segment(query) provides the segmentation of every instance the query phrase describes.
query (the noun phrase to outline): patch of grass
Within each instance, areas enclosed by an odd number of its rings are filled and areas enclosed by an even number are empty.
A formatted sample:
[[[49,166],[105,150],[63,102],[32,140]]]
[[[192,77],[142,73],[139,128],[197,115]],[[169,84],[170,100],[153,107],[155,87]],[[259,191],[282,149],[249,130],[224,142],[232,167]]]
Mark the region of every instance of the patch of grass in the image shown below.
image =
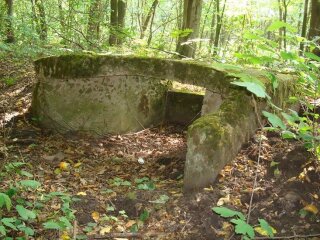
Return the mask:
[[[5,78],[1,78],[1,82],[2,80],[7,86],[11,86],[16,84],[17,80],[17,78],[13,77],[3,77]]]

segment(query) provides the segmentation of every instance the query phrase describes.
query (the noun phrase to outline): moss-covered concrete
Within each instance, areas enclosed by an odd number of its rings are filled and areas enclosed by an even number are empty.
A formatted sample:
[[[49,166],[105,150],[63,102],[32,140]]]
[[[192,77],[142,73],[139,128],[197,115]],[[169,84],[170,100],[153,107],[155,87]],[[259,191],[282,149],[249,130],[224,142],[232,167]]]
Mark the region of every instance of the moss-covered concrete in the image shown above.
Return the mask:
[[[196,190],[213,182],[223,167],[235,157],[241,147],[260,126],[261,116],[261,112],[268,107],[265,101],[255,98],[243,89],[234,86],[230,86],[228,95],[223,100],[218,110],[216,109],[211,113],[203,116],[195,121],[188,129],[188,135],[187,144],[188,148],[187,155],[187,164],[185,165],[184,190],[188,192],[194,190]],[[277,104],[281,106],[285,106],[284,100],[294,91],[294,78],[281,76],[280,77],[279,87],[274,98]],[[271,88],[268,88],[269,94],[273,94]]]
[[[276,92],[272,92],[271,84],[264,71],[257,70],[222,64],[208,64],[191,61],[185,61],[133,56],[119,56],[79,54],[45,58],[37,60],[35,66],[38,79],[34,92],[32,106],[32,112],[42,125],[48,128],[63,132],[70,130],[81,130],[101,135],[108,133],[122,133],[136,131],[158,124],[164,121],[169,85],[165,80],[174,80],[184,84],[190,84],[204,87],[206,91],[202,107],[202,116],[189,126],[187,143],[188,147],[185,167],[184,186],[185,190],[198,189],[213,182],[219,172],[237,153],[241,146],[254,132],[259,127],[258,120],[261,116],[261,110],[266,108],[267,104],[264,100],[255,98],[242,88],[232,85],[231,81],[238,80],[261,81],[277,105],[284,106],[286,97],[294,90],[294,82],[292,77],[288,75],[279,75],[279,86]],[[199,104],[191,104],[187,109],[188,101],[179,99],[174,103],[176,108],[175,112],[183,113],[180,117],[187,121],[200,109]]]

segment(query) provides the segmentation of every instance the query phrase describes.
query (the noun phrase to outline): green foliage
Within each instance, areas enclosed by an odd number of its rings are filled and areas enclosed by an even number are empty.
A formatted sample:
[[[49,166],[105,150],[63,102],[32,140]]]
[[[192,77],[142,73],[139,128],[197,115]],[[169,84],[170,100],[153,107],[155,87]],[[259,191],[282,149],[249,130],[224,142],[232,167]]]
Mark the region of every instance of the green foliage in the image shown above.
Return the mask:
[[[113,186],[131,186],[131,182],[127,181],[117,177],[116,177],[110,181]]]
[[[20,216],[23,220],[34,219],[36,218],[36,214],[32,211],[27,209],[21,205],[16,205],[16,209]]]
[[[7,194],[3,193],[0,193],[0,207],[1,209],[4,205],[9,212],[12,206],[12,203],[10,198]]]
[[[237,216],[239,219],[244,220],[245,218],[245,217],[241,212],[235,211],[225,207],[214,207],[211,209],[222,217],[227,218]]]
[[[262,229],[264,229],[267,233],[268,236],[273,237],[274,237],[273,229],[272,228],[268,223],[268,222],[263,219],[258,219],[260,225]]]
[[[237,53],[235,56],[246,61],[246,63],[263,65],[268,64],[275,66],[284,66],[292,71],[295,71],[299,78],[297,82],[298,87],[294,97],[290,98],[304,107],[304,112],[302,116],[299,116],[298,113],[292,110],[283,110],[272,103],[272,99],[268,95],[262,83],[258,83],[247,77],[237,76],[241,81],[234,81],[232,84],[243,87],[256,96],[262,98],[268,98],[268,102],[274,113],[264,111],[263,114],[268,120],[271,126],[266,130],[275,130],[280,132],[283,138],[288,139],[296,139],[303,142],[306,147],[320,160],[320,129],[318,121],[319,115],[316,111],[316,102],[320,97],[320,83],[319,85],[320,72],[319,68],[320,62],[320,57],[311,52],[304,53],[304,57],[299,55],[296,51],[276,51],[277,43],[265,38],[261,32],[255,33],[246,33],[245,38],[259,48],[259,54],[255,53]],[[296,30],[288,24],[280,21],[275,21],[268,27],[268,31],[274,32],[285,27],[289,34]],[[267,76],[271,82],[273,91],[275,92],[279,84],[274,74],[270,72]],[[294,38],[287,38],[288,42],[292,44],[299,45]],[[268,61],[265,61],[267,55]]]
[[[171,35],[173,38],[186,37],[192,33],[194,31],[191,29],[185,29],[183,30],[177,29],[173,31],[172,30]]]
[[[273,230],[269,224],[263,219],[259,219],[259,227],[255,228],[246,222],[246,217],[240,212],[224,207],[213,207],[212,210],[219,215],[224,218],[233,218],[229,220],[229,221],[235,225],[235,233],[240,235],[245,239],[254,239],[255,237],[255,229],[261,228],[266,234],[269,238],[274,236]]]
[[[149,201],[149,202],[157,204],[165,204],[169,199],[170,198],[166,195],[160,195],[159,198],[153,201]]]
[[[137,189],[142,190],[155,190],[156,187],[155,186],[154,182],[149,179],[148,177],[146,177],[139,179],[135,179],[135,181],[138,185],[137,184]]]
[[[29,180],[30,179],[26,180],[22,180],[19,182],[22,187],[24,187],[32,189],[36,189],[41,186],[41,183],[37,181],[33,180]]]
[[[63,230],[72,228],[70,221],[74,219],[73,211],[70,207],[70,203],[74,200],[67,194],[59,192],[53,192],[46,194],[41,191],[41,183],[30,178],[34,176],[26,170],[27,164],[20,162],[13,162],[5,165],[0,175],[3,178],[5,178],[10,187],[0,194],[0,238],[8,239],[9,236],[23,235],[23,237],[17,237],[14,239],[28,239],[28,236],[34,236],[35,232],[32,226],[33,226],[39,213],[43,207],[43,202],[48,203],[48,201],[60,201],[62,205],[60,212],[56,211],[54,218],[43,223],[44,228],[47,229]],[[33,194],[33,200],[31,203],[28,199],[30,194]],[[20,179],[25,177],[26,179],[16,181],[16,179]]]
[[[287,129],[286,128],[286,127],[282,120],[275,114],[270,113],[266,111],[261,112],[263,113],[263,114],[268,120],[274,128],[278,128],[278,127],[282,129],[283,130]]]
[[[245,87],[248,91],[252,93],[256,96],[261,98],[265,98],[268,97],[268,94],[267,94],[265,89],[259,84],[254,82],[241,82],[235,81],[231,83],[238,86]]]
[[[12,77],[4,77],[6,78],[2,78],[1,81],[3,81],[6,85],[11,86],[15,84],[17,80],[16,78]]]
[[[240,219],[232,219],[229,221],[235,225],[235,231],[236,233],[241,235],[248,239],[254,239],[255,236],[254,229],[251,225],[247,224],[244,220]]]
[[[292,32],[296,31],[296,29],[289,24],[279,20],[275,20],[277,21],[272,22],[270,26],[267,29],[267,31],[272,31],[270,32],[275,31],[281,29],[279,28],[284,28],[284,27],[288,29],[288,30]]]

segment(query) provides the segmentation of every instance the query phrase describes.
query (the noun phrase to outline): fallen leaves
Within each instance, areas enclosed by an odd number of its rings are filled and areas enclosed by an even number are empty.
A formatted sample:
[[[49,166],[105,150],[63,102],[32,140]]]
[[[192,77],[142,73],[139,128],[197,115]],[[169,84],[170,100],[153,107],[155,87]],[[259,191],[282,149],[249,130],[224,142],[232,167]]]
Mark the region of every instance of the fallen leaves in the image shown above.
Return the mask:
[[[313,204],[309,204],[307,205],[303,208],[304,210],[314,214],[315,215],[319,212],[318,208],[314,205]]]
[[[95,211],[91,213],[92,218],[97,222],[99,221],[100,217],[100,213],[96,211]]]

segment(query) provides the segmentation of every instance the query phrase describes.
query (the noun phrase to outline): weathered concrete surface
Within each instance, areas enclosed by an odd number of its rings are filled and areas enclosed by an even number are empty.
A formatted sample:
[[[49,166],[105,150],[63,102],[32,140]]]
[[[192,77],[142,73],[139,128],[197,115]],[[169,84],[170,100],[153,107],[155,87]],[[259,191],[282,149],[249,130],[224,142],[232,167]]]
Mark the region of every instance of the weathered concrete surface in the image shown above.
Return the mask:
[[[254,98],[253,96],[235,87],[230,87],[230,91],[227,96],[222,97],[217,94],[206,93],[203,109],[205,109],[205,115],[195,121],[188,129],[186,162],[184,176],[184,189],[186,192],[196,190],[213,182],[223,167],[234,158],[240,149],[243,143],[249,140],[256,130],[261,127],[260,123],[263,122],[261,111],[269,107],[264,100]],[[276,93],[271,93],[271,87],[268,91],[273,97],[273,102],[279,106],[285,107],[287,98],[294,90],[294,78],[289,75],[278,75],[280,82]],[[261,81],[266,80],[265,76],[255,73]]]
[[[174,80],[207,88],[202,108],[202,116],[191,124],[188,129],[187,150],[184,179],[184,187],[186,191],[195,190],[212,183],[224,165],[234,158],[241,146],[254,132],[259,126],[258,120],[261,116],[261,110],[267,107],[265,100],[255,98],[244,89],[230,84],[234,80],[240,81],[253,78],[261,80],[265,85],[274,102],[281,106],[285,104],[284,100],[294,89],[293,78],[288,75],[279,75],[279,86],[276,92],[272,94],[270,81],[265,77],[265,72],[254,70],[245,70],[238,67],[222,65],[210,65],[174,60],[125,56],[73,55],[68,56],[51,57],[35,61],[37,75],[39,80],[35,88],[32,106],[32,112],[42,125],[59,131],[78,130],[90,131],[97,134],[114,133],[119,133],[139,130],[165,120],[165,103],[167,87],[165,79]]]
[[[35,62],[37,75],[39,80],[35,88],[32,109],[34,114],[42,125],[60,132],[65,132],[71,130],[82,130],[101,135],[108,133],[123,133],[136,131],[158,124],[164,120],[166,93],[168,88],[163,80],[167,79],[204,86],[210,86],[221,91],[226,88],[224,73],[211,67],[194,63],[154,58],[129,57],[119,56],[72,55],[44,58]]]

